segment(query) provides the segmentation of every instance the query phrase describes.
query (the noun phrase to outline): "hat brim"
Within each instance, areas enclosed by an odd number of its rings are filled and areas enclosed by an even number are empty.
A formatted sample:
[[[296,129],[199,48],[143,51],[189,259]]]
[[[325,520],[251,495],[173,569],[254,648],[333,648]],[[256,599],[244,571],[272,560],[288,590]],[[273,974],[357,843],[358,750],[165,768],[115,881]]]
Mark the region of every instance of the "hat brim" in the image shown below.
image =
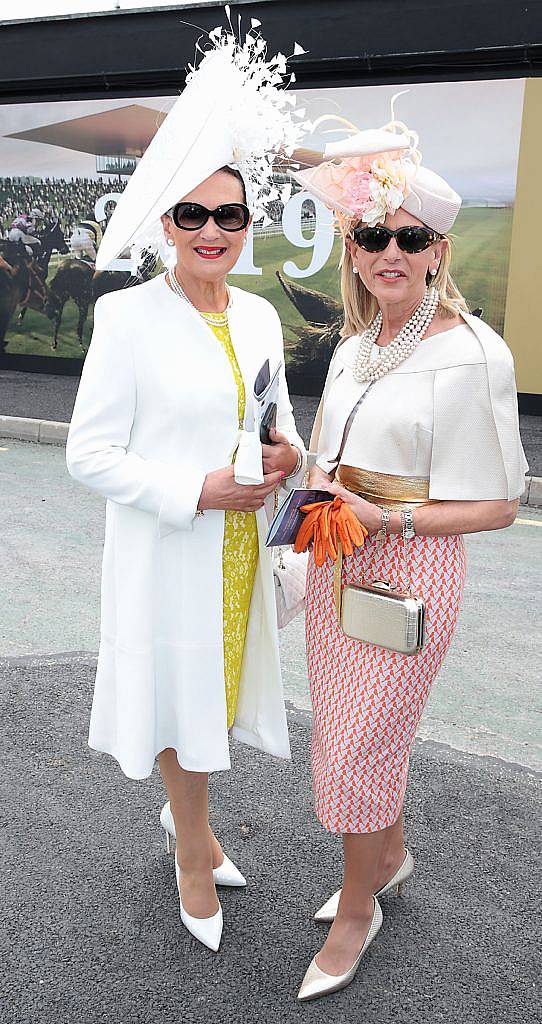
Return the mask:
[[[233,139],[227,127],[227,107],[232,98],[229,83],[232,67],[222,53],[217,52],[207,59],[207,64],[201,67],[197,76],[186,87],[159,128],[132,175],[106,229],[97,257],[96,265],[98,270],[103,270],[123,251],[133,246],[164,213],[225,164],[234,162]],[[224,86],[223,90],[217,90],[217,78]]]

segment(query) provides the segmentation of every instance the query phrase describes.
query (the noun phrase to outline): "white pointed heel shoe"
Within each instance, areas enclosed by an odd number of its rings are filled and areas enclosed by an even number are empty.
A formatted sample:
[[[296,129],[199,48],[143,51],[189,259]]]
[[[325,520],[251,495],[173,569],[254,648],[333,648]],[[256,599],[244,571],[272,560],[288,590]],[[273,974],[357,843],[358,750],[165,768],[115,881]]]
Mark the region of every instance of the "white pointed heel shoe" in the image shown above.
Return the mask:
[[[216,885],[232,887],[244,887],[247,885],[246,880],[233,862],[224,854],[224,859],[221,865],[213,870],[213,876]],[[163,807],[160,816],[160,822],[166,834],[166,847],[168,853],[173,853],[173,847],[172,839],[176,838],[175,826],[169,800]]]
[[[415,864],[414,859],[408,850],[405,850],[405,857],[403,863],[395,874],[374,896],[380,898],[389,894],[395,891],[396,895],[400,896],[404,884],[414,873]],[[334,920],[337,912],[341,893],[341,888],[336,893],[332,895],[320,909],[315,913],[314,920],[320,923],[329,923]]]
[[[380,929],[383,921],[382,911],[376,897],[373,897],[374,903],[374,911],[370,927],[361,950],[350,969],[344,974],[339,976],[327,974],[319,968],[314,957],[303,980],[298,996],[298,1001],[308,1001],[340,990],[350,984],[356,973],[362,958]]]
[[[175,864],[177,885],[179,897],[180,913],[181,921],[190,933],[199,941],[214,952],[218,951],[221,939],[223,927],[223,918],[222,909],[219,902],[219,909],[215,914],[207,918],[197,918],[192,916],[187,913],[183,906],[181,895],[180,882],[180,871],[175,854]]]

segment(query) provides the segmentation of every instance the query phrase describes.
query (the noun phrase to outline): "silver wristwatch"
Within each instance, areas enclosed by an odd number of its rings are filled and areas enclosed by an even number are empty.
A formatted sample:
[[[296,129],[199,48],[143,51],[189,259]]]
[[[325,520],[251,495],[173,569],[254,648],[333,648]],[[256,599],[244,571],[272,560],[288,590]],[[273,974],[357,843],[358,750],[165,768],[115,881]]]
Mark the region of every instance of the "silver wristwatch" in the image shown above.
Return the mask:
[[[412,509],[406,509],[401,511],[402,530],[403,540],[411,540],[416,536],[416,532],[414,524],[413,513]]]

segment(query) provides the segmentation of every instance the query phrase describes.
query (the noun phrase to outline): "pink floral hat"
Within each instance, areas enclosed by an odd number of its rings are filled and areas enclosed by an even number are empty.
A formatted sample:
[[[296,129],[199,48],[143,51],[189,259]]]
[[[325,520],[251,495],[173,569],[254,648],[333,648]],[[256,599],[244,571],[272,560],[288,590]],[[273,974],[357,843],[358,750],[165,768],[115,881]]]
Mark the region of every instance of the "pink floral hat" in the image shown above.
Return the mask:
[[[328,120],[335,120],[346,126],[351,133],[346,139],[325,145],[323,161],[317,165],[291,173],[295,180],[335,212],[341,230],[345,235],[354,223],[362,221],[371,226],[383,222],[387,214],[394,214],[401,206],[443,235],[451,228],[461,204],[461,197],[438,175],[421,165],[421,155],[418,149],[418,136],[401,122],[393,121],[381,128],[359,131],[350,123],[340,118],[324,116],[314,123],[313,128]]]

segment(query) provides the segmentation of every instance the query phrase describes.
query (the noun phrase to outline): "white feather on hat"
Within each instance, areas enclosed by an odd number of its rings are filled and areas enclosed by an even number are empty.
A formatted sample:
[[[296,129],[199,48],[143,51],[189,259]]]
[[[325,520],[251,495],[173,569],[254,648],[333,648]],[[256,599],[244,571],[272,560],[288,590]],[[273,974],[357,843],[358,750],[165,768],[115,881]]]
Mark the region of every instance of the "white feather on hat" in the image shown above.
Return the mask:
[[[191,67],[186,77],[186,86],[165,119],[139,162],[118,203],[105,232],[96,261],[97,269],[102,270],[124,250],[131,248],[140,253],[160,250],[164,237],[159,217],[223,165],[235,165],[242,174],[256,220],[266,218],[265,204],[276,199],[287,199],[291,191],[290,183],[280,189],[273,180],[273,163],[277,153],[291,154],[311,125],[304,120],[305,111],[295,109],[296,98],[282,87],[295,79],[293,75],[284,83],[287,58],[281,54],[267,60],[266,42],[256,30],[260,23],[252,19],[252,28],[242,43],[222,28],[213,29],[208,38],[211,48],[205,51],[198,45],[198,51],[205,54],[197,68]],[[294,55],[305,52],[296,42]]]

